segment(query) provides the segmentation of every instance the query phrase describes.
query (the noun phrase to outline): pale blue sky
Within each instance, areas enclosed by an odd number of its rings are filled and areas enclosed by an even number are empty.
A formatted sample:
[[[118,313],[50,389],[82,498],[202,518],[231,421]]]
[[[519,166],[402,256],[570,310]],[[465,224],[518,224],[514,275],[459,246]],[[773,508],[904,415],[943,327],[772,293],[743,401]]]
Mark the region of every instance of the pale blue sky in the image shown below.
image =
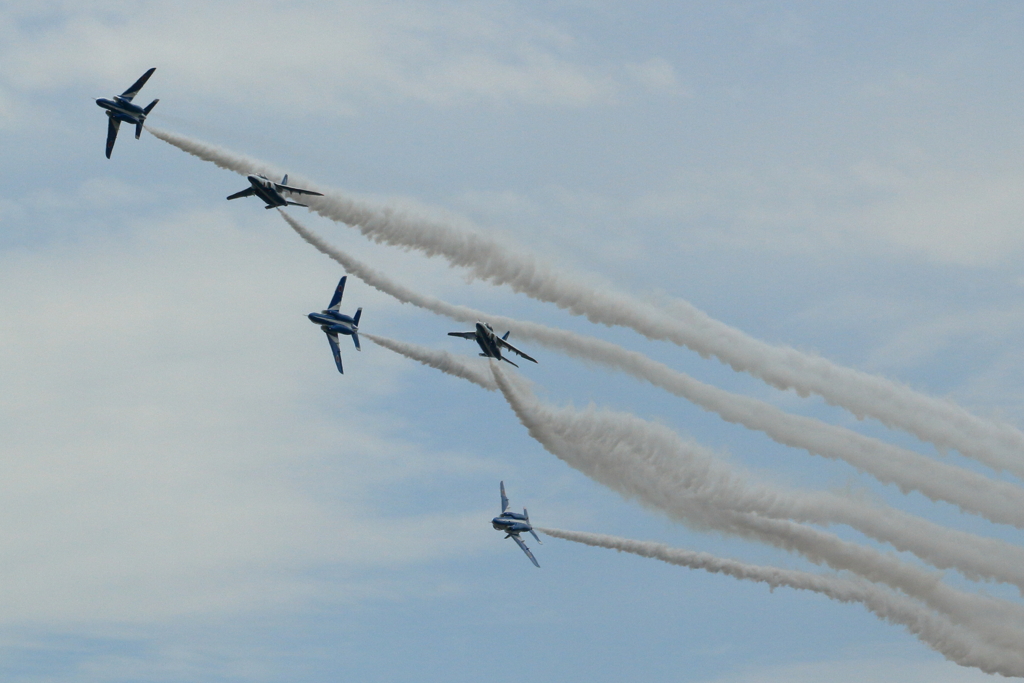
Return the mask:
[[[158,68],[139,100],[160,99],[150,123],[246,153],[362,197],[451,214],[641,298],[682,298],[758,338],[811,351],[1023,426],[1024,163],[1023,9],[1012,2],[892,3],[112,2],[0,3],[0,312],[0,673],[10,681],[730,681],[977,681],[985,675],[949,664],[910,635],[859,608],[551,539],[536,549],[540,572],[490,527],[500,478],[538,524],[657,540],[752,562],[805,567],[796,556],[679,527],[572,471],[530,439],[501,398],[365,343],[361,355],[344,345],[345,376],[335,373],[326,340],[303,316],[326,305],[341,270],[253,200],[223,201],[246,181],[124,126],[110,161],[102,157],[106,120],[91,99],[120,92],[151,65]],[[854,469],[788,449],[645,385],[531,346],[539,365],[522,368],[548,401],[608,406],[667,424],[771,481],[809,488],[851,488],[952,526],[1020,542],[1020,535],[857,475]],[[413,254],[366,243],[358,234],[297,208],[290,211],[308,226],[397,279],[452,302],[594,334],[639,350],[708,382],[929,453],[933,448],[814,400],[783,393],[688,351],[593,325]],[[364,307],[363,329],[471,356],[470,344],[444,335],[459,325],[395,303],[359,282],[350,282],[343,308]],[[1004,585],[983,588],[1014,600]]]

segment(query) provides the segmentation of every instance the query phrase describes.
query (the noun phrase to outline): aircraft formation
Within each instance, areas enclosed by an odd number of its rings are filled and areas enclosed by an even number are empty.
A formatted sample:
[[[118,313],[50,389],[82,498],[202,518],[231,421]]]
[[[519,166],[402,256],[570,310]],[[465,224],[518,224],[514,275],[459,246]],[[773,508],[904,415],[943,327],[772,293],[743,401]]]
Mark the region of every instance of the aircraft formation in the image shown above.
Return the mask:
[[[136,126],[135,138],[139,139],[147,116],[160,100],[156,99],[144,108],[131,102],[157,69],[149,69],[130,87],[120,95],[115,95],[112,99],[98,98],[96,104],[105,110],[108,117],[108,131],[105,150],[106,158],[110,158],[121,122],[126,122]],[[338,335],[350,336],[357,351],[361,351],[358,328],[363,308],[359,307],[353,316],[343,314],[339,311],[348,275],[341,277],[328,307],[320,312],[312,312],[306,317],[320,327],[327,337],[339,373],[344,374]],[[260,174],[249,174],[250,187],[227,196],[227,200],[256,196],[265,203],[265,209],[270,209],[291,206],[307,207],[307,205],[288,199],[281,193],[316,196],[324,196],[319,192],[288,185],[288,174],[284,175],[279,184]],[[509,330],[500,338],[489,323],[478,321],[473,331],[448,333],[452,336],[475,340],[481,349],[480,356],[507,362],[518,368],[517,364],[502,355],[502,348],[510,351],[531,362],[537,361],[508,342]],[[525,507],[522,515],[507,510],[509,502],[502,481],[500,486],[502,513],[492,520],[492,526],[514,540],[536,567],[541,566],[520,536],[521,532],[529,532],[540,543],[539,538],[531,526]]]
[[[661,424],[616,411],[553,410],[513,376],[505,377],[502,361],[518,367],[507,354],[538,362],[497,333],[485,314],[430,297],[395,282],[322,240],[282,210],[281,215],[304,240],[342,265],[346,272],[398,300],[464,322],[476,319],[475,329],[447,334],[476,342],[490,372],[443,352],[366,335],[381,346],[502,395],[535,440],[569,466],[605,486],[685,524],[697,519],[699,527],[794,553],[852,577],[748,564],[646,541],[536,527],[547,535],[752,581],[816,592],[841,602],[858,602],[885,621],[901,624],[922,641],[960,665],[1024,678],[1024,612],[1017,604],[951,586],[916,561],[940,570],[954,569],[971,580],[992,580],[1024,589],[1023,550],[1017,545],[952,529],[886,504],[837,494],[784,489],[765,483],[747,485],[748,474]],[[861,418],[870,418],[1024,481],[1024,432],[1007,423],[979,417],[951,402],[934,398],[899,383],[792,349],[763,342],[681,301],[675,311],[559,277],[520,277],[538,265],[531,253],[515,253],[477,232],[471,245],[452,227],[357,201],[332,191],[321,200],[310,200],[311,210],[339,223],[357,228],[374,241],[440,256],[487,282],[509,284],[536,300],[556,304],[596,323],[632,329],[649,340],[663,341],[713,357],[778,389],[816,396]],[[1024,488],[842,426],[783,410],[771,403],[706,384],[650,357],[595,337],[504,317],[502,327],[578,359],[620,371],[791,448],[846,463],[874,479],[981,516],[991,522],[1024,529]],[[303,205],[290,199],[293,195],[324,196],[256,173],[264,165],[224,149],[150,126],[153,135],[194,156],[247,176],[251,186],[226,198],[258,196],[269,209]],[[327,335],[339,374],[343,374],[339,336],[351,336],[358,351],[361,308],[350,316],[340,312],[347,276],[340,279],[327,309],[306,316]],[[143,109],[131,102],[155,70],[151,69],[121,96],[96,101],[108,114],[108,159],[121,121],[135,124],[137,138],[155,101]],[[490,521],[493,528],[514,540],[533,565],[541,566],[521,536],[526,531],[540,541],[526,511],[512,513],[501,481],[501,513]],[[849,541],[824,528],[839,524],[914,557],[910,563],[870,545]]]

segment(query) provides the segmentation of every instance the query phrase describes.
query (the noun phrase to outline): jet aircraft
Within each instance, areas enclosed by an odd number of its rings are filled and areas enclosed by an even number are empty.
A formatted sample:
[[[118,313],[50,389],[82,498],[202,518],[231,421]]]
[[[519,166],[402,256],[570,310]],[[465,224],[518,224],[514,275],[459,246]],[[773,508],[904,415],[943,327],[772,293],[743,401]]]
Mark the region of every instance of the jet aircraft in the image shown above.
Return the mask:
[[[525,507],[522,515],[508,511],[509,502],[505,492],[503,480],[500,484],[501,507],[502,511],[500,515],[492,519],[492,525],[494,529],[505,532],[507,538],[512,537],[536,567],[540,567],[539,563],[519,535],[528,531],[540,544],[541,542],[531,525]]]
[[[475,331],[463,332],[451,332],[447,335],[475,340],[483,352],[479,355],[505,361],[519,368],[517,364],[502,356],[501,349],[505,348],[532,362],[537,363],[535,359],[516,348],[507,341],[510,332],[506,332],[504,336],[498,337],[491,326],[487,323],[477,321]]]
[[[358,333],[358,325],[361,315],[361,306],[352,317],[340,313],[339,309],[345,287],[347,276],[343,276],[338,285],[328,308],[319,313],[309,313],[308,317],[310,321],[320,326],[328,338],[339,373],[343,373],[343,368],[338,339],[338,334],[348,335],[352,337],[356,349],[361,351]]]
[[[307,205],[285,199],[280,193],[283,191],[298,194],[305,194],[319,196],[323,196],[323,193],[287,186],[288,177],[286,173],[278,184],[261,175],[255,174],[247,176],[251,187],[226,197],[229,200],[256,195],[266,203],[265,209],[270,209],[290,205],[306,207]]]
[[[132,103],[133,99],[143,87],[155,70],[155,67],[145,72],[130,88],[120,95],[116,95],[111,99],[101,98],[96,100],[97,105],[105,109],[108,117],[108,130],[106,144],[106,156],[109,160],[118,132],[121,121],[136,125],[135,139],[140,138],[146,116],[150,113],[159,100],[156,99],[144,108]]]

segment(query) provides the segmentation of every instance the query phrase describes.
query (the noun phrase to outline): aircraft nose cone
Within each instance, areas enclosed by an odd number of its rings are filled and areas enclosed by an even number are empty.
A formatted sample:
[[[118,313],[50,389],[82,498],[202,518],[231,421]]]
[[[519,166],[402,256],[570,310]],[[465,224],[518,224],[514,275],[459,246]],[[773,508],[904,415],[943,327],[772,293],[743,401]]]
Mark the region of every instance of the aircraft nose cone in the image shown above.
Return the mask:
[[[316,317],[317,314],[313,313],[311,313],[307,315],[307,317],[310,321],[315,323],[317,322]]]

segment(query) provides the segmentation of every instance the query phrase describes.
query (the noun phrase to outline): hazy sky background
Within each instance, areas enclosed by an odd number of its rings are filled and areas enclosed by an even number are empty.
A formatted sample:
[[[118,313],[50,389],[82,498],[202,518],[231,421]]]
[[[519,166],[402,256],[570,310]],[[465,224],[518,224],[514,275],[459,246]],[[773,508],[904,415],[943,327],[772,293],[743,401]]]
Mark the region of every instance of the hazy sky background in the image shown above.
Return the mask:
[[[0,677],[10,681],[729,681],[976,681],[989,677],[948,663],[900,628],[882,623],[863,609],[551,539],[535,549],[541,571],[488,525],[498,510],[498,480],[535,523],[660,541],[752,562],[805,567],[794,555],[686,529],[621,498],[565,466],[531,440],[501,398],[365,342],[362,354],[342,339],[346,375],[336,373],[326,341],[304,314],[325,307],[342,272],[254,199],[224,202],[247,181],[124,125],[110,160],[103,158],[106,118],[92,100],[122,92],[148,67],[158,67],[137,101],[160,99],[149,123],[231,148],[361,196],[476,225],[585,277],[661,303],[680,298],[761,339],[810,351],[1023,426],[1024,240],[1024,8],[1013,2],[663,2],[0,2],[0,503]],[[665,423],[772,482],[798,487],[854,490],[947,524],[1020,542],[1020,534],[874,483],[851,468],[781,446],[646,385],[522,343],[540,362],[522,370],[550,402],[606,406]],[[929,453],[932,447],[813,400],[779,391],[688,351],[589,323],[414,254],[369,244],[354,231],[293,207],[292,216],[401,282],[453,302],[601,336],[718,385]],[[473,356],[475,346],[444,334],[463,326],[402,305],[352,280],[341,309],[363,307],[362,330]]]

